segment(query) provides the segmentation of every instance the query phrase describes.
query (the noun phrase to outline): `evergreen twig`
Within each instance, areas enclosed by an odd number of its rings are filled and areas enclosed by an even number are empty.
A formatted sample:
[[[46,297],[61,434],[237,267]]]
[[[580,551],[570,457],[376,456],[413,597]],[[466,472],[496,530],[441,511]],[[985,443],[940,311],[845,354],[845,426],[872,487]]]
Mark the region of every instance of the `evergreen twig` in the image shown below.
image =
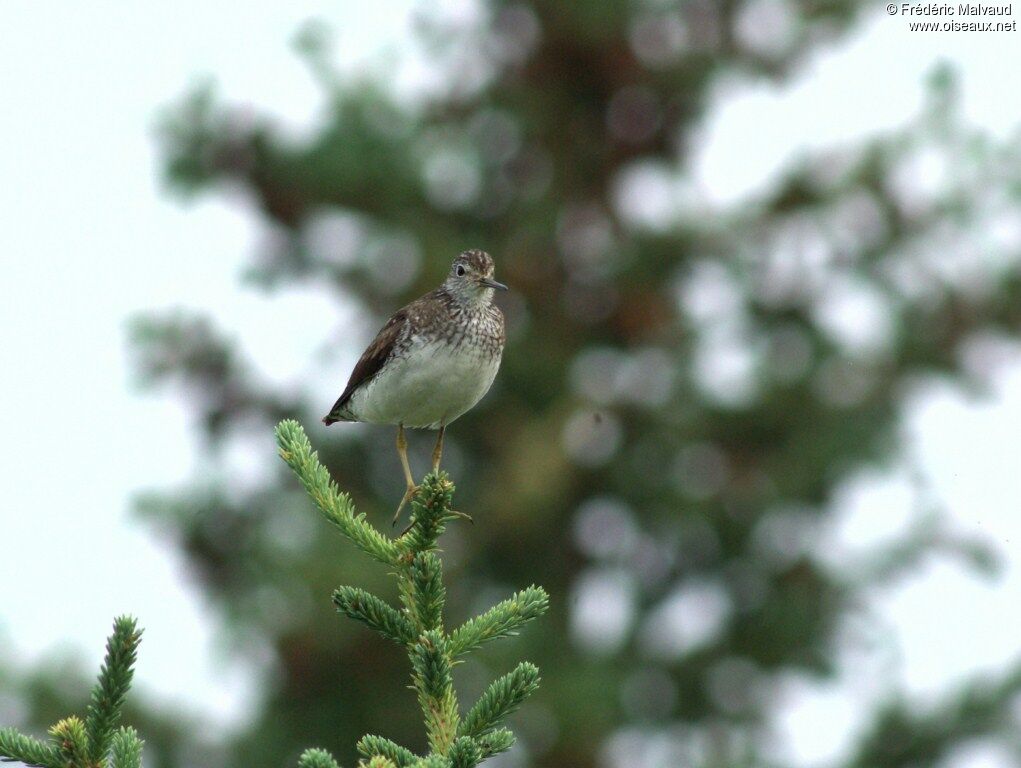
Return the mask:
[[[140,768],[144,743],[133,728],[123,727],[117,730],[113,736],[111,749],[112,759],[111,764],[112,768]]]
[[[134,618],[123,616],[115,620],[113,632],[107,641],[106,654],[84,720],[76,716],[65,717],[49,729],[53,744],[47,744],[10,728],[0,728],[0,762],[17,762],[45,768],[141,768],[142,742],[132,728],[115,729],[131,684],[141,633]]]
[[[381,756],[375,756],[368,761],[368,763],[362,763],[367,768],[395,768],[394,764],[386,758]]]
[[[298,768],[341,768],[329,752],[320,749],[306,749],[299,758]]]
[[[16,729],[8,727],[0,729],[0,762],[21,762],[28,766],[40,766],[44,768],[54,768],[60,764],[60,757],[56,748],[29,736],[19,733]]]
[[[301,426],[294,420],[285,420],[278,425],[276,432],[280,455],[299,477],[309,494],[326,518],[360,549],[374,559],[389,565],[396,565],[399,549],[394,542],[383,535],[365,520],[364,514],[355,514],[353,504],[349,496],[339,490],[318,458]]]
[[[424,552],[416,555],[411,565],[410,574],[415,613],[419,625],[423,631],[442,629],[442,613],[445,601],[445,589],[442,582],[440,560],[434,552]]]
[[[481,750],[480,760],[484,760],[489,757],[509,750],[515,742],[515,738],[510,730],[503,728],[498,728],[475,739]]]
[[[449,752],[448,756],[451,764],[451,768],[473,768],[481,761],[482,757],[481,749],[478,743],[469,737],[461,736],[456,739]]]
[[[413,764],[412,768],[451,768],[450,762],[447,758],[437,755],[431,755],[424,758],[420,758],[417,762]]]
[[[134,618],[123,616],[115,619],[113,634],[108,640],[106,654],[97,683],[93,690],[85,721],[88,746],[88,756],[91,762],[97,763],[107,756],[125,698],[133,679],[133,668],[141,635]]]
[[[379,598],[359,588],[347,586],[343,586],[334,591],[333,600],[339,611],[351,618],[360,621],[390,639],[402,645],[410,645],[417,637],[415,628],[407,616],[389,605]]]
[[[360,768],[473,768],[489,757],[509,749],[515,741],[510,731],[496,726],[539,686],[538,668],[526,662],[492,684],[462,722],[450,672],[456,658],[487,641],[514,634],[517,628],[548,610],[548,596],[540,587],[530,586],[446,635],[442,618],[446,595],[437,543],[448,522],[464,516],[452,510],[454,486],[445,474],[428,474],[411,502],[411,527],[396,540],[384,536],[361,515],[355,515],[351,499],[337,488],[317,457],[299,423],[285,420],[276,428],[281,457],[292,467],[322,513],[366,554],[395,568],[402,611],[359,588],[347,586],[335,590],[333,600],[340,611],[408,648],[412,669],[412,678],[425,721],[430,754],[422,757],[382,736],[368,735],[359,740]],[[307,750],[300,759],[299,768],[338,768],[331,755],[321,750]]]
[[[453,658],[480,646],[486,641],[514,634],[516,629],[527,622],[544,614],[548,608],[548,596],[544,590],[533,585],[519,592],[453,631],[450,636],[449,650]]]
[[[390,760],[398,768],[407,768],[417,762],[418,758],[409,750],[383,737],[372,735],[366,735],[358,742],[357,747],[358,753],[368,760],[375,756],[380,756]]]
[[[411,525],[408,530],[398,541],[406,564],[418,553],[436,550],[437,539],[444,531],[447,523],[460,517],[452,511],[452,501],[454,486],[444,473],[438,476],[428,475],[411,503]]]
[[[70,716],[60,721],[50,728],[50,733],[56,745],[61,764],[75,768],[86,768],[89,764],[89,748],[87,731],[84,722],[76,716]]]
[[[511,713],[539,686],[539,673],[537,668],[529,662],[522,662],[511,672],[493,682],[465,717],[459,733],[474,737],[482,735],[496,727],[505,717]]]
[[[456,735],[458,722],[457,704],[452,687],[451,664],[442,634],[435,629],[424,633],[411,651],[411,660],[413,668],[413,678],[425,719],[429,743],[435,754],[446,755]]]

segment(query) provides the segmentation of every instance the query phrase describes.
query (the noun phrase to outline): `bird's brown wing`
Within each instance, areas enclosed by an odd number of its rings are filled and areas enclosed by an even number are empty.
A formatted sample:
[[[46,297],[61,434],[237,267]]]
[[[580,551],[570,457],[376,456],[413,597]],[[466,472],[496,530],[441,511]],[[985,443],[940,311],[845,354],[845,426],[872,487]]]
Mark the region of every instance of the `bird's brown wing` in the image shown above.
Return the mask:
[[[345,415],[344,411],[351,396],[360,386],[368,382],[377,374],[392,355],[396,345],[400,338],[408,318],[406,307],[393,315],[365,351],[357,363],[345,389],[329,413],[322,421],[327,425],[340,421],[352,421],[351,415]]]

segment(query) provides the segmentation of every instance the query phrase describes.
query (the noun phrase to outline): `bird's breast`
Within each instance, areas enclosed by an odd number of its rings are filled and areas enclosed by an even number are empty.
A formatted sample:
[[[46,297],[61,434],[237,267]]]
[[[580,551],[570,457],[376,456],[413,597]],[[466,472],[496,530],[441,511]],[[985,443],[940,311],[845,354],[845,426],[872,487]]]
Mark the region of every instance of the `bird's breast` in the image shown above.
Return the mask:
[[[437,428],[442,424],[448,424],[475,405],[488,391],[499,367],[502,349],[497,345],[469,342],[465,339],[432,339],[413,336],[376,376],[353,396],[351,409],[360,421],[385,424],[403,424],[408,427]]]

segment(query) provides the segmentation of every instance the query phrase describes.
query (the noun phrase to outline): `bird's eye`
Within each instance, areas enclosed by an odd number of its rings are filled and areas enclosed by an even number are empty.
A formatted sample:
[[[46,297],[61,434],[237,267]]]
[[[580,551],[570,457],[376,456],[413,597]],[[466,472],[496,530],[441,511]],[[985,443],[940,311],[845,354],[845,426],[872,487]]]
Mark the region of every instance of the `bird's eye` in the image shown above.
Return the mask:
[[[458,276],[464,276],[465,274],[465,269],[462,265],[458,265],[455,270],[455,274]]]

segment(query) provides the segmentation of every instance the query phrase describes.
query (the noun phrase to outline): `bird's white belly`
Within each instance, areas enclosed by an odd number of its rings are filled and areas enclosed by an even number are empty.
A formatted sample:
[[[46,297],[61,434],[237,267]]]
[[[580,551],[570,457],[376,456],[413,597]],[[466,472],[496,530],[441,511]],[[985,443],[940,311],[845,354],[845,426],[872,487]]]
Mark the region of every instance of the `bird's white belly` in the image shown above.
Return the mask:
[[[489,390],[499,367],[501,357],[482,353],[478,346],[471,344],[451,345],[441,340],[422,346],[413,345],[407,356],[391,359],[380,373],[352,396],[350,410],[361,421],[379,424],[403,424],[408,427],[435,428],[450,423],[475,405]]]

